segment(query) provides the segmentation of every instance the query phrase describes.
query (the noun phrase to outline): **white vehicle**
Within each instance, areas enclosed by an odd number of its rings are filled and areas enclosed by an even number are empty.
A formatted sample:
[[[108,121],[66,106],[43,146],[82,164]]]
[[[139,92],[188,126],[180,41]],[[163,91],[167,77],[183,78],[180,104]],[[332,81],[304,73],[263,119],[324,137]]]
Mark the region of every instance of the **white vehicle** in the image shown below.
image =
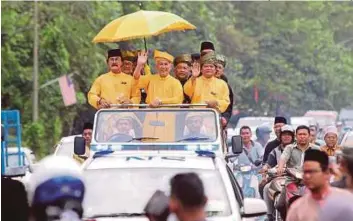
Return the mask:
[[[338,117],[338,113],[335,111],[317,110],[309,110],[311,111],[307,111],[304,115],[306,117],[313,117],[320,127],[322,127],[322,128],[326,126],[335,125],[335,123]]]
[[[295,130],[298,126],[303,125],[310,127],[308,126],[312,125],[316,125],[317,124],[314,118],[312,117],[303,117],[298,116],[294,117],[291,117],[291,124]]]
[[[18,180],[24,183],[25,184],[27,183],[31,174],[35,168],[36,158],[33,151],[30,149],[26,147],[21,147],[21,151],[24,152],[24,165],[27,168],[24,176],[15,177],[14,179]],[[18,148],[16,147],[8,147],[7,150],[8,156],[7,161],[8,159],[8,166],[11,167],[17,167],[15,166],[19,165],[19,161]]]
[[[30,149],[26,147],[21,147],[21,151],[24,152],[24,165],[27,166],[28,166],[28,172],[32,172],[32,168],[33,166],[36,162],[36,158],[33,151]],[[15,153],[18,153],[18,148],[16,147],[9,147],[7,148],[8,154],[8,165],[11,166],[16,167],[14,166],[18,165],[18,160],[19,162],[18,155]]]
[[[65,156],[72,157],[74,153],[74,143],[75,137],[81,137],[81,135],[72,135],[74,136],[63,137],[60,141],[55,147],[55,150],[54,155],[59,156]]]
[[[150,198],[156,190],[164,191],[168,196],[170,191],[169,181],[171,177],[179,173],[190,172],[194,172],[198,174],[204,183],[208,203],[206,208],[207,216],[207,220],[234,221],[240,221],[244,217],[254,217],[266,214],[267,209],[264,200],[248,198],[243,198],[241,189],[237,183],[231,170],[226,164],[223,158],[215,156],[211,151],[211,155],[205,155],[191,151],[184,152],[176,151],[129,151],[124,152],[112,151],[104,151],[102,152],[97,152],[83,164],[84,176],[86,183],[86,193],[84,201],[84,219],[102,221],[107,220],[111,221],[120,220],[148,220],[144,214],[144,208]]]
[[[344,136],[340,144],[343,148],[353,148],[353,131],[348,131]]]
[[[255,127],[255,128],[263,124],[268,124],[270,127],[271,128],[273,127],[274,119],[274,117],[242,117],[244,118],[240,118],[236,126],[236,128],[240,128],[243,126]]]
[[[139,109],[102,109],[96,112],[90,149],[91,153],[98,151],[108,150],[119,151],[123,152],[137,150],[143,151],[156,150],[172,150],[185,151],[206,150],[214,152],[218,156],[224,156],[227,150],[226,141],[220,122],[220,115],[216,110],[208,108],[172,108]],[[75,153],[79,155],[85,154],[85,140],[81,137],[75,137]]]

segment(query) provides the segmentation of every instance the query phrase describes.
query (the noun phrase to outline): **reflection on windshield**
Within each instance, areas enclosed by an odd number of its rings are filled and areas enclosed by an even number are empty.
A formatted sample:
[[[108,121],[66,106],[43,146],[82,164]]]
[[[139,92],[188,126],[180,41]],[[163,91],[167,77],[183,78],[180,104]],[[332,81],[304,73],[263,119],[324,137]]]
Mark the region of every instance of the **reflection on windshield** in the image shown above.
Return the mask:
[[[156,168],[129,168],[127,169],[108,169],[86,170],[84,174],[86,181],[87,190],[84,202],[85,217],[91,217],[98,214],[125,213],[143,213],[143,210],[149,199],[156,190],[163,190],[168,196],[170,192],[169,187],[169,181],[171,177],[178,173],[189,172],[195,172],[199,174],[205,186],[206,195],[208,199],[207,211],[213,211],[214,216],[221,216],[230,215],[230,206],[222,180],[218,172],[213,170],[195,170],[175,168],[162,169]]]
[[[103,111],[98,114],[97,124],[95,134],[95,138],[97,142],[153,142],[174,142],[182,140],[186,142],[195,142],[200,141],[199,137],[203,138],[203,142],[210,142],[215,141],[217,137],[216,116],[214,112],[209,110],[201,111],[188,109],[179,111],[157,110],[142,111],[136,110],[120,111]]]

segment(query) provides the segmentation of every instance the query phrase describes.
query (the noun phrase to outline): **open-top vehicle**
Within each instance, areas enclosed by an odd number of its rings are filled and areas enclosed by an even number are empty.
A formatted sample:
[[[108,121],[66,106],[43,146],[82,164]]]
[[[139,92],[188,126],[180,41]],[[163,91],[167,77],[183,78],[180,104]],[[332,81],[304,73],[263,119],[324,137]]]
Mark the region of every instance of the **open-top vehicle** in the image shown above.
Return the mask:
[[[90,149],[93,153],[99,151],[110,151],[163,150],[188,151],[205,150],[214,152],[217,156],[224,156],[227,150],[225,134],[220,122],[220,115],[218,111],[213,109],[190,106],[193,108],[180,108],[181,105],[165,105],[164,107],[158,108],[151,108],[129,109],[120,107],[116,109],[102,109],[96,112],[92,140]],[[85,140],[81,137],[75,137],[75,154],[81,155],[85,153]]]

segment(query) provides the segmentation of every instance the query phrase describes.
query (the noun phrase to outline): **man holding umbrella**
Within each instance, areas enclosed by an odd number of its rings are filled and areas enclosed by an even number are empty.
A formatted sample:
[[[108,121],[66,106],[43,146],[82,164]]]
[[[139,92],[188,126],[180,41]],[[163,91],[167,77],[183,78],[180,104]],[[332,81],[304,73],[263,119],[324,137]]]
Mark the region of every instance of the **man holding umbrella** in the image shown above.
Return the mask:
[[[133,77],[122,72],[122,55],[120,49],[114,49],[108,51],[108,55],[107,62],[109,68],[109,72],[98,77],[94,82],[88,94],[88,100],[91,106],[97,109],[105,108],[109,108],[113,104],[132,104],[130,103],[139,104],[141,97],[137,82],[133,78]]]

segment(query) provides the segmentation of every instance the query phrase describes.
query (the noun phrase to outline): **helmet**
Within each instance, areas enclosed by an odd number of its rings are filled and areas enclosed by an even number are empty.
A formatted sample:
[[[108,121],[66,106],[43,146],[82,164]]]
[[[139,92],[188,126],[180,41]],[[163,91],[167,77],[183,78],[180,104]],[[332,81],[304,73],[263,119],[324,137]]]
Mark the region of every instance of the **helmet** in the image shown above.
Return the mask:
[[[257,127],[256,131],[256,135],[258,138],[263,136],[264,134],[268,134],[272,132],[271,128],[267,125],[259,125],[261,126]]]
[[[290,125],[285,125],[281,127],[281,133],[288,132],[292,133],[294,137],[295,134],[295,131],[293,127]]]
[[[77,201],[81,203],[83,200],[85,189],[84,183],[80,167],[77,162],[72,159],[68,157],[62,156],[48,156],[39,162],[38,166],[34,171],[29,180],[28,187],[28,200],[31,205],[50,205],[58,201],[68,199]]]
[[[286,132],[289,132],[290,133],[292,137],[292,142],[291,142],[292,144],[295,140],[295,131],[293,127],[289,125],[285,125],[281,127],[280,136],[280,138],[282,134]],[[281,138],[281,142],[282,144],[282,140]]]

